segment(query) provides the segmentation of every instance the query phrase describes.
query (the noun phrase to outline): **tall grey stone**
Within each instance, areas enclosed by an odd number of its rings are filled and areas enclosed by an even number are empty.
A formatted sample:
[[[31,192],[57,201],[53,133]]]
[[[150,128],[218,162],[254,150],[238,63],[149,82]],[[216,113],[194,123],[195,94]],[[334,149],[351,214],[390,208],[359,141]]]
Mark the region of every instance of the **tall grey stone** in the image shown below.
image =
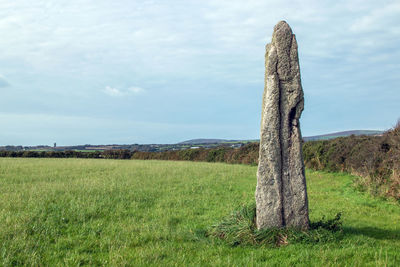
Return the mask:
[[[308,204],[304,166],[302,155],[302,141],[299,120],[304,107],[304,99],[301,83],[297,44],[295,36],[290,27],[284,20],[275,25],[271,43],[266,45],[265,66],[265,85],[263,97],[260,144],[256,194],[256,223],[258,229],[269,227],[292,227],[305,229],[309,228]]]

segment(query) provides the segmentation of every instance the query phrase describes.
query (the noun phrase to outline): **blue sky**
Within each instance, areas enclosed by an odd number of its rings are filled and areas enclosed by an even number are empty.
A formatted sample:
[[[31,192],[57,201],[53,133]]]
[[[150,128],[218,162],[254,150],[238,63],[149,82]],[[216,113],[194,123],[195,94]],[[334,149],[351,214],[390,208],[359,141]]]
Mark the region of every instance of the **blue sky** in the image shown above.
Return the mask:
[[[281,20],[286,20],[291,26],[298,41],[301,72],[305,99],[305,109],[301,118],[302,136],[307,136],[352,129],[387,129],[393,126],[400,117],[400,1],[309,1],[273,1],[257,0],[203,1],[70,0],[43,1],[39,0],[0,0],[0,145],[24,145],[51,144],[56,141],[58,145],[87,144],[172,143],[195,138],[254,139],[259,137],[261,98],[263,90],[265,44],[270,41],[274,25]]]

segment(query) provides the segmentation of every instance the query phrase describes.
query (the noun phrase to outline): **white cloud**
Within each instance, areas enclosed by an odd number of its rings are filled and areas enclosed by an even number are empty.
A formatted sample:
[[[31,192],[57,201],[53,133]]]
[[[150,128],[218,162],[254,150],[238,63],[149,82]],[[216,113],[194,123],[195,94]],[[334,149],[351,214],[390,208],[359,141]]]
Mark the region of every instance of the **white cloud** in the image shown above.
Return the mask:
[[[107,85],[103,92],[111,96],[116,97],[123,96],[140,94],[144,92],[145,91],[143,88],[135,86],[130,87],[125,90],[118,89],[114,87],[108,86]]]
[[[108,86],[106,86],[106,88],[104,90],[105,93],[111,96],[120,96],[124,95],[121,91],[116,88]]]
[[[390,30],[396,31],[398,28],[398,20],[400,13],[400,3],[393,3],[386,5],[373,9],[365,15],[360,18],[356,19],[354,23],[351,25],[350,30],[354,32],[359,32],[359,33],[363,32],[380,31],[392,31]]]

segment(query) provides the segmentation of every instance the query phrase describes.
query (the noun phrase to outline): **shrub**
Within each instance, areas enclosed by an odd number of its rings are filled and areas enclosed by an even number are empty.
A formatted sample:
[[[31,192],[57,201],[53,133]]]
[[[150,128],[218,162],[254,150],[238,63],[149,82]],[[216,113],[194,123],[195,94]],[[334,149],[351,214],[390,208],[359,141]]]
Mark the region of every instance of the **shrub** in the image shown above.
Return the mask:
[[[303,154],[306,167],[316,170],[335,171],[345,171],[362,177],[355,182],[358,187],[368,191],[374,195],[390,197],[400,200],[400,180],[399,176],[400,170],[400,120],[395,127],[386,132],[381,136],[354,136],[344,137],[323,141],[314,141],[306,142],[303,146]]]

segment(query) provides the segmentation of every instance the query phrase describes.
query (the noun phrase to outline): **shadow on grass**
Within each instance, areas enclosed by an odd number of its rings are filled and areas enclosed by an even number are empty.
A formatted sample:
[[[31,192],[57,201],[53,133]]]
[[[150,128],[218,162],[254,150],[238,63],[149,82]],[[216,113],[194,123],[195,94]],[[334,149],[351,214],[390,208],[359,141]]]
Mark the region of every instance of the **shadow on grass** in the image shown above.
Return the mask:
[[[400,230],[390,230],[382,229],[374,227],[356,227],[342,226],[342,227],[344,234],[349,235],[360,235],[365,236],[376,239],[383,240],[400,240]]]

